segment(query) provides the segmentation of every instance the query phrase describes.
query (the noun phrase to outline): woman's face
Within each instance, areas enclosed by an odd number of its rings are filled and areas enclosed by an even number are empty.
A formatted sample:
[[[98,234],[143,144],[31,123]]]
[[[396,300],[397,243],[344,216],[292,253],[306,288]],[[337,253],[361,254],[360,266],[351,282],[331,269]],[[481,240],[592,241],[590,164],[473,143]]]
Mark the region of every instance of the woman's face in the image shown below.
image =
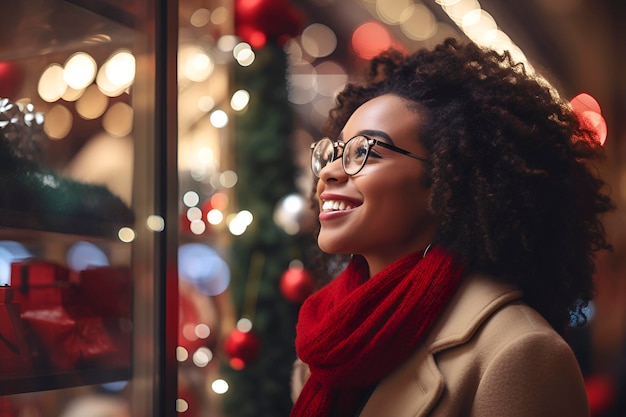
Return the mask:
[[[329,253],[361,254],[368,260],[371,276],[390,263],[408,254],[425,248],[433,239],[437,227],[435,219],[428,207],[430,191],[427,185],[426,172],[423,162],[375,144],[364,167],[355,176],[349,176],[343,171],[340,157],[321,170],[317,188],[320,210],[319,218],[321,227],[317,242],[322,250]],[[398,96],[387,94],[375,98],[365,103],[354,112],[345,125],[338,140],[345,141],[360,134],[394,145],[420,157],[429,157],[417,136],[420,120],[419,112],[408,108],[408,102]],[[332,205],[339,208],[323,208]]]

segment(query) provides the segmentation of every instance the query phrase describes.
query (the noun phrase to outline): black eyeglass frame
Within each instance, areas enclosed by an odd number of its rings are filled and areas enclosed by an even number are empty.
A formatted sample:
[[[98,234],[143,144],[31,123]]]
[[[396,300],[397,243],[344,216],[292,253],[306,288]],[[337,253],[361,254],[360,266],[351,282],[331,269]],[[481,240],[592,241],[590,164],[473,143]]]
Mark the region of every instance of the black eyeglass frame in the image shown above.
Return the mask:
[[[333,151],[332,158],[328,160],[324,167],[337,159],[339,147],[344,148],[348,145],[348,143],[357,138],[362,137],[366,139],[367,149],[365,157],[359,168],[353,173],[349,173],[346,171],[344,154],[342,151],[342,168],[346,174],[346,175],[353,176],[359,173],[363,168],[367,162],[371,149],[376,145],[380,145],[380,146],[395,152],[412,158],[424,162],[428,161],[428,158],[420,157],[406,150],[368,136],[360,134],[355,136],[344,142],[342,141],[334,141],[327,137],[321,139],[311,144],[311,169],[316,178],[320,178],[319,173],[323,167],[317,173],[314,167],[317,160],[315,157],[315,149],[320,143],[327,140],[331,142],[333,146]]]

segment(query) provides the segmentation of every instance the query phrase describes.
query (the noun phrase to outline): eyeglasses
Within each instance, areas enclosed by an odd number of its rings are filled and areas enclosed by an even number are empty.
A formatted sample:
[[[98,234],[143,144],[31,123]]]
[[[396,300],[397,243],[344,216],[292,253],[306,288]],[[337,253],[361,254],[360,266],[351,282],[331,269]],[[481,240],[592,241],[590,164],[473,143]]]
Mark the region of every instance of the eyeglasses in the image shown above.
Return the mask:
[[[321,170],[327,165],[339,157],[338,152],[339,147],[343,149],[341,156],[342,160],[342,166],[345,173],[350,176],[356,175],[365,165],[370,154],[371,149],[376,145],[421,161],[427,161],[426,158],[419,157],[405,150],[384,142],[362,135],[357,135],[346,142],[334,141],[328,138],[324,138],[312,144],[311,168],[315,176],[319,179]]]

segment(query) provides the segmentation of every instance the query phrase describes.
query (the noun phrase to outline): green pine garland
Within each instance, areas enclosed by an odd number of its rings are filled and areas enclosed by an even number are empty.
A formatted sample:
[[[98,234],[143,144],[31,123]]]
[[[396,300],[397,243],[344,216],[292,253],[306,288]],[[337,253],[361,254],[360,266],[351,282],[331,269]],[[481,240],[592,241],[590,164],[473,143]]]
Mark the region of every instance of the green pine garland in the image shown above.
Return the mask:
[[[252,257],[260,254],[264,259],[252,329],[261,339],[261,350],[259,356],[242,370],[234,370],[224,365],[224,375],[230,386],[228,393],[224,395],[223,410],[228,417],[288,417],[292,405],[290,397],[290,378],[292,362],[295,358],[294,341],[298,306],[286,301],[279,289],[279,280],[291,261],[300,254],[300,238],[287,235],[273,220],[273,213],[277,202],[283,197],[296,191],[294,176],[296,169],[292,153],[291,140],[293,128],[293,112],[287,96],[286,78],[287,58],[283,49],[275,43],[269,42],[264,48],[256,51],[256,60],[251,66],[238,68],[235,75],[236,87],[249,91],[251,98],[247,110],[235,120],[236,162],[239,179],[236,193],[239,207],[253,212],[254,222],[244,234],[234,239],[232,251],[232,294],[240,315],[244,305],[245,289]]]

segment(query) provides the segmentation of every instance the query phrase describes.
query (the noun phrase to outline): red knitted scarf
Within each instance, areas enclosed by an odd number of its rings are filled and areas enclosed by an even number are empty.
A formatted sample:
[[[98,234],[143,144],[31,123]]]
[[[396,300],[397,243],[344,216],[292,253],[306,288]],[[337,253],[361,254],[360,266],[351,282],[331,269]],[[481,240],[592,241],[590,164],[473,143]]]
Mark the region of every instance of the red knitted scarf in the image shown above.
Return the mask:
[[[297,325],[296,348],[299,358],[309,366],[311,374],[291,412],[290,417],[316,416],[321,417],[341,416],[352,417],[365,399],[369,388],[377,383],[409,357],[451,298],[459,282],[464,269],[442,248],[434,247],[423,257],[421,251],[407,256],[391,264],[368,280],[368,265],[362,257],[356,256],[336,279],[306,300],[301,308]]]

